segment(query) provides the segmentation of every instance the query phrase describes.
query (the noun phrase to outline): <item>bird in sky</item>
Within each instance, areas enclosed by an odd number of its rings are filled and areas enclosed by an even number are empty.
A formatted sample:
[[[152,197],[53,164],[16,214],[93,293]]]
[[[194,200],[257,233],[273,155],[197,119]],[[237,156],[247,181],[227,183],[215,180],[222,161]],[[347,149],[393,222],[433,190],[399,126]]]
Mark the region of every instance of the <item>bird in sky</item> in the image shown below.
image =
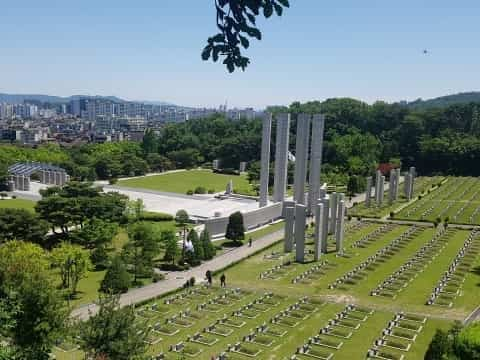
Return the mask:
[[[424,55],[426,55],[430,52],[426,49],[424,49],[423,52]]]

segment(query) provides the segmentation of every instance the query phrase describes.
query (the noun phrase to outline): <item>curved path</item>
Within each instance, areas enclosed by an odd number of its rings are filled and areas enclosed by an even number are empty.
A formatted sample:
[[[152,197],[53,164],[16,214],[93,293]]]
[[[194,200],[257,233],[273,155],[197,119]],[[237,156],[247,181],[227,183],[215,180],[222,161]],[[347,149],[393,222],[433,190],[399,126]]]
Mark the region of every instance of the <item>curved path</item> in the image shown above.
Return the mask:
[[[209,261],[203,263],[199,266],[183,272],[174,272],[167,274],[166,279],[162,281],[129,291],[120,297],[120,305],[125,306],[142,302],[152,299],[175,290],[183,286],[186,280],[195,277],[197,282],[203,280],[207,270],[214,271],[220,270],[250,256],[282,239],[284,233],[283,229],[267,235],[254,241],[250,248],[247,244],[229,251]],[[85,320],[98,311],[98,306],[95,304],[89,304],[72,311],[71,315],[79,319]]]

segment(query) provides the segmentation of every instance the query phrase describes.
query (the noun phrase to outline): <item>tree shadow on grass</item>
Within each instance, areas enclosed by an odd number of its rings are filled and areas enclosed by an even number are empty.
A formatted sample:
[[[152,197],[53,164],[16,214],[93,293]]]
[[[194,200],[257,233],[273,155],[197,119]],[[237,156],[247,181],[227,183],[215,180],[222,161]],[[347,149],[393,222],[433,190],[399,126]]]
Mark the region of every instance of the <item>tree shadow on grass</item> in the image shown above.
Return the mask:
[[[471,273],[475,275],[480,276],[480,266],[478,266],[474,267],[471,271]],[[480,282],[476,284],[476,285],[480,287]]]

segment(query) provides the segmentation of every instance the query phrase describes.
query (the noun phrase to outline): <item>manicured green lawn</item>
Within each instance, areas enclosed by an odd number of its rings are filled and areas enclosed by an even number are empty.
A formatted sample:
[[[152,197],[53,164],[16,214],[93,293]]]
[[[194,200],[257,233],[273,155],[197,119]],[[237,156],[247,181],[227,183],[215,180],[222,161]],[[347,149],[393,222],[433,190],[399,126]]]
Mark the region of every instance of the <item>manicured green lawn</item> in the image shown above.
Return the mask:
[[[124,180],[119,181],[118,185],[123,186],[148,189],[169,192],[186,194],[186,192],[190,190],[194,191],[196,187],[201,186],[207,190],[213,190],[217,192],[225,191],[228,181],[233,180],[234,190],[240,193],[254,195],[252,187],[248,182],[245,174],[239,175],[230,175],[216,174],[209,170],[189,170],[179,172]]]
[[[33,201],[22,199],[2,199],[4,200],[0,200],[0,208],[10,208],[25,209],[33,212],[34,211],[34,207],[36,203]]]

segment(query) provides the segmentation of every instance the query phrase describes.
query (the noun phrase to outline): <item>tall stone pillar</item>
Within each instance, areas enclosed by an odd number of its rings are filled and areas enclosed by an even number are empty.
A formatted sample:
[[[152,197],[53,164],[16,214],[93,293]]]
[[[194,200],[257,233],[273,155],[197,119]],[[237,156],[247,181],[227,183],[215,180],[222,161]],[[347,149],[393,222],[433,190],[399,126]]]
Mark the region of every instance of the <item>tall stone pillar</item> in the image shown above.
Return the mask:
[[[336,226],[338,207],[338,197],[336,192],[334,192],[330,194],[330,233],[335,234],[336,230]]]
[[[62,185],[61,182],[61,173],[58,171],[56,171],[55,174],[55,183],[57,186],[61,186]]]
[[[304,262],[305,252],[305,237],[306,215],[306,206],[301,204],[297,204],[295,208],[295,220],[294,233],[296,245],[296,261],[301,263]]]
[[[321,242],[321,253],[326,254],[328,250],[327,247],[328,234],[329,226],[329,210],[330,200],[328,196],[328,195],[320,201],[323,203],[323,219],[322,223]]]
[[[380,170],[377,170],[376,174],[375,183],[375,188],[374,192],[375,202],[378,203],[379,201],[379,190],[380,186],[381,174]]]
[[[389,203],[391,204],[394,202],[395,198],[394,194],[395,192],[395,184],[396,180],[395,177],[395,173],[394,169],[391,169],[390,173],[389,186]]]
[[[285,210],[285,223],[284,246],[284,251],[285,253],[289,253],[293,251],[294,235],[295,212],[295,208],[293,207],[286,207]]]
[[[260,191],[259,206],[262,207],[266,206],[268,203],[268,186],[269,176],[270,154],[271,125],[272,121],[272,114],[268,113],[263,119],[262,137],[261,156],[261,162],[260,185]]]
[[[395,186],[395,190],[394,197],[395,195],[395,200],[397,200],[399,195],[399,187],[401,174],[401,170],[402,169],[398,168],[396,169],[395,170],[395,177],[396,181]]]
[[[240,162],[239,167],[239,171],[242,173],[246,171],[246,162]]]
[[[289,146],[290,116],[291,114],[283,113],[277,115],[276,146],[275,153],[274,186],[273,198],[275,202],[279,202],[284,201],[287,184],[288,154]]]
[[[370,206],[371,201],[372,183],[372,178],[371,176],[366,178],[366,185],[365,202],[365,206],[368,207]]]
[[[409,172],[412,176],[414,179],[416,176],[416,168],[413,166],[411,166],[409,170]]]
[[[316,205],[315,210],[315,225],[314,248],[314,261],[318,261],[322,252],[322,236],[324,215],[324,206],[322,202],[321,202]]]
[[[344,229],[345,213],[345,202],[346,201],[342,200],[339,202],[338,213],[337,228],[335,236],[336,238],[336,249],[337,253],[343,254]]]
[[[409,201],[412,199],[413,191],[413,176],[411,173],[407,173],[405,177],[405,194],[408,201]]]
[[[45,184],[46,179],[44,178],[46,177],[45,174],[45,170],[41,170],[40,173],[40,182],[44,184]]]
[[[309,130],[310,126],[310,116],[306,114],[299,114],[297,121],[296,149],[295,158],[295,170],[294,193],[294,200],[300,204],[305,204],[305,187],[307,167]]]
[[[385,176],[381,176],[380,179],[380,184],[379,197],[379,201],[378,205],[381,206],[383,204],[384,198],[384,192]]]
[[[324,115],[317,114],[313,116],[312,123],[312,133],[311,144],[310,161],[309,184],[308,203],[309,213],[314,213],[319,198],[320,188],[320,180],[322,159],[324,127],[325,119]]]
[[[23,191],[30,191],[30,177],[28,176],[24,176],[23,181]]]

